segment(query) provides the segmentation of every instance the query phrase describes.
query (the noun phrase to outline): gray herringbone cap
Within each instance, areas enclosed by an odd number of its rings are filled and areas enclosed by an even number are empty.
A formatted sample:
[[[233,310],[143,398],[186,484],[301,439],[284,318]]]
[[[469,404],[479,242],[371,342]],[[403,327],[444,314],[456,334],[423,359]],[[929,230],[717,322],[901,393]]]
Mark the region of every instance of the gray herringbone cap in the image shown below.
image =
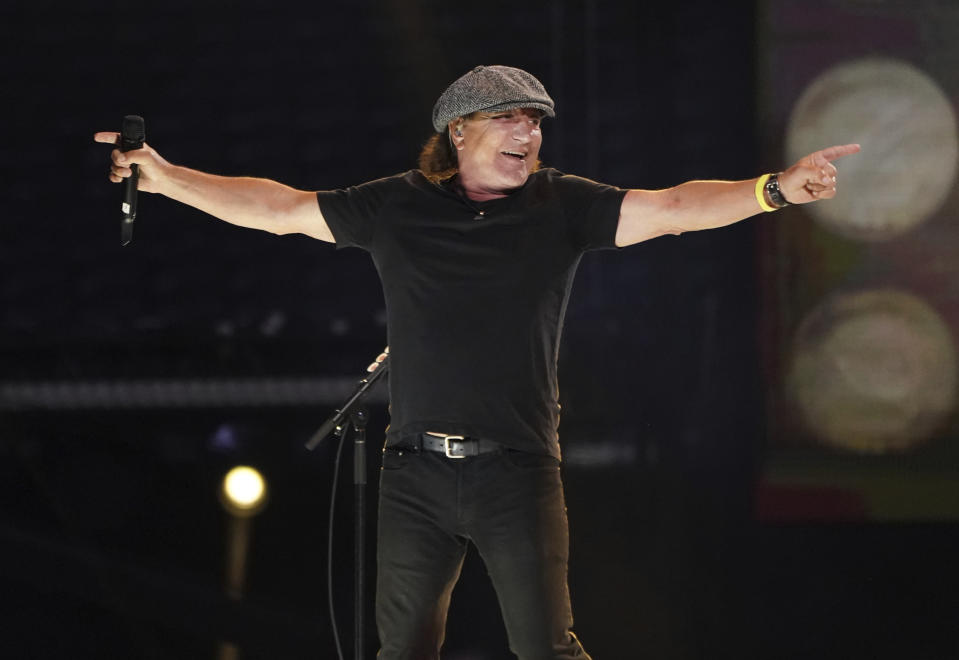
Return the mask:
[[[434,106],[432,114],[433,126],[436,131],[442,133],[453,119],[478,111],[494,112],[517,108],[532,108],[541,110],[549,117],[555,117],[553,101],[539,80],[522,69],[499,65],[478,66],[455,81],[441,95]]]

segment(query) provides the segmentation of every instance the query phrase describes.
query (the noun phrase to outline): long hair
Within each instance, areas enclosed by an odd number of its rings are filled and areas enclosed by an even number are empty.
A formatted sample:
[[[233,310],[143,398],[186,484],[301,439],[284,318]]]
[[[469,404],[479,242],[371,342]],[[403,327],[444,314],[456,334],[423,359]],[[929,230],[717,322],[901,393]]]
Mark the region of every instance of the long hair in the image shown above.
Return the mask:
[[[420,153],[418,163],[419,168],[430,181],[437,182],[449,178],[458,172],[458,162],[456,154],[452,146],[448,128],[444,132],[433,134],[424,145]]]

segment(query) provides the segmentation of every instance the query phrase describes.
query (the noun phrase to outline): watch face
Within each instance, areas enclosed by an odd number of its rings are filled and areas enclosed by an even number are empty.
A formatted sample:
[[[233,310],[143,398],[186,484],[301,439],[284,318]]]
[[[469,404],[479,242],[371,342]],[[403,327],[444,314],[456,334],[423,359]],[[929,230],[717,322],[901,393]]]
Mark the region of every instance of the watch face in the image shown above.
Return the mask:
[[[840,171],[839,195],[825,204],[812,204],[804,208],[824,227],[847,238],[862,241],[883,241],[899,236],[925,221],[938,210],[952,189],[956,174],[958,153],[956,119],[950,102],[934,80],[918,69],[902,61],[883,58],[865,58],[838,65],[828,70],[811,83],[796,103],[788,125],[786,139],[788,156],[791,161],[833,144],[861,143],[863,154],[836,162]]]
[[[769,198],[772,201],[773,205],[780,208],[788,205],[781,192],[778,181],[778,175],[772,175],[765,185],[765,188]]]

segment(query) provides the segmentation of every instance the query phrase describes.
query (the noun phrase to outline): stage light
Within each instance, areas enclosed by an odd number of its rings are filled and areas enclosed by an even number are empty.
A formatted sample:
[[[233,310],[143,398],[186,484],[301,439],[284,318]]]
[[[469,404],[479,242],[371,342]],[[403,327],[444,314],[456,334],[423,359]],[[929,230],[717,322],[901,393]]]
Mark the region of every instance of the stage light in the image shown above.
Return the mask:
[[[787,129],[786,144],[788,162],[828,145],[855,142],[862,144],[863,152],[859,157],[838,160],[840,194],[827,204],[814,204],[803,208],[827,229],[852,240],[872,242],[886,241],[900,236],[924,222],[941,207],[954,185],[959,155],[955,113],[951,102],[934,79],[911,64],[891,58],[868,57],[839,64],[826,70],[807,87],[793,109]]]
[[[855,293],[838,294],[828,299],[806,317],[798,330],[788,381],[789,394],[813,434],[827,445],[866,454],[881,454],[912,449],[932,436],[952,413],[959,382],[959,367],[950,329],[942,318],[931,306],[912,294],[896,289],[877,289]]]
[[[266,483],[261,474],[254,468],[247,466],[237,466],[230,470],[224,477],[220,491],[220,500],[224,507],[232,514],[239,517],[250,517],[260,512],[265,505],[267,497]]]
[[[218,491],[220,502],[229,515],[225,562],[224,588],[228,597],[234,600],[239,600],[243,597],[254,516],[262,511],[267,502],[267,488],[265,480],[259,471],[249,466],[235,466],[225,476]],[[218,660],[240,660],[240,650],[236,644],[226,641],[221,641],[218,646]]]

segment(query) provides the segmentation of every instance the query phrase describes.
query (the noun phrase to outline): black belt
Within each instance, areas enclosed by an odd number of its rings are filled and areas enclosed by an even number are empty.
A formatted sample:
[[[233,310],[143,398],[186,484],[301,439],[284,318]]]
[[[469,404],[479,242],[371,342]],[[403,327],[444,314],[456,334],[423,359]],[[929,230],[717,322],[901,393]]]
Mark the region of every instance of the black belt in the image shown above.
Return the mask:
[[[416,450],[420,449],[442,453],[449,458],[457,459],[499,452],[505,449],[504,445],[493,441],[459,435],[434,436],[427,433],[422,433],[400,443],[397,448],[403,447]]]

